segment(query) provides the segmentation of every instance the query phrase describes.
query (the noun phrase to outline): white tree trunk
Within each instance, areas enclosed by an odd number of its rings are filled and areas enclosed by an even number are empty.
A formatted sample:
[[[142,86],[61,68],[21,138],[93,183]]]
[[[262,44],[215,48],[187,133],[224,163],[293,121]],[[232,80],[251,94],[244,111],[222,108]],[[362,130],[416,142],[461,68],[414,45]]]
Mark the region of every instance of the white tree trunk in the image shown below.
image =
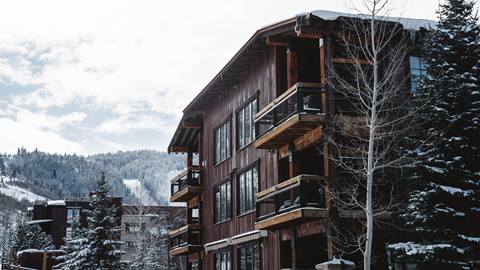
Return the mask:
[[[375,140],[377,120],[377,110],[378,88],[378,65],[377,52],[375,46],[376,39],[375,32],[375,15],[373,12],[371,23],[371,38],[373,70],[373,82],[371,106],[370,110],[371,114],[370,116],[369,131],[368,152],[367,161],[367,180],[366,203],[366,209],[365,207],[367,221],[366,232],[366,238],[364,256],[364,270],[370,270],[371,266],[371,260],[373,236],[373,190],[374,168]]]

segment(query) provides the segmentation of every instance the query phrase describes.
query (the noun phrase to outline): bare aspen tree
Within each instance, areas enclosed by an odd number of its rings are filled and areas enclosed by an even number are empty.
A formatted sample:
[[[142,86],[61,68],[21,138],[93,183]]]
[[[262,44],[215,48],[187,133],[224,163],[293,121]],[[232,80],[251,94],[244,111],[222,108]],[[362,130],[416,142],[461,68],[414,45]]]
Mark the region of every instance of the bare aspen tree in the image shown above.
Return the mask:
[[[399,151],[402,136],[409,130],[412,112],[409,105],[406,81],[407,35],[400,21],[387,16],[390,12],[390,0],[361,0],[362,6],[355,9],[359,15],[342,18],[336,44],[349,61],[334,65],[330,73],[329,86],[334,94],[335,114],[326,136],[331,150],[330,157],[337,166],[337,184],[330,190],[333,203],[341,211],[357,210],[365,215],[354,221],[361,223],[356,232],[350,226],[348,233],[333,221],[335,249],[340,252],[361,252],[363,256],[363,268],[367,270],[371,268],[374,225],[394,210],[396,206],[394,180],[399,167],[406,163],[406,158]]]

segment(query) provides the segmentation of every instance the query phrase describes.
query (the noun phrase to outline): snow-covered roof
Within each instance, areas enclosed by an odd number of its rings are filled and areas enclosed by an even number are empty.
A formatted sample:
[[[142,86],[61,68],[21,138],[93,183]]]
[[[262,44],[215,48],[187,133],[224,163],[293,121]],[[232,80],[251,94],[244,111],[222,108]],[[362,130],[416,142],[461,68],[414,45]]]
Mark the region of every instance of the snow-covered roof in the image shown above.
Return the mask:
[[[419,19],[396,17],[382,16],[384,17],[378,17],[379,20],[391,22],[396,22],[401,24],[405,29],[418,31],[422,28],[427,29],[431,28],[435,28],[437,22],[431,20]],[[332,11],[322,10],[316,10],[308,13],[323,20],[331,21],[336,20],[341,17],[354,18],[365,19],[369,19],[369,15],[360,14],[344,13]]]
[[[52,206],[64,206],[66,205],[64,200],[49,200],[48,202],[47,200],[47,205]]]
[[[49,250],[31,249],[26,249],[17,252],[17,257],[22,255],[24,253],[46,253],[44,252],[51,253],[63,253],[66,251],[62,250]],[[34,268],[33,270],[35,270]]]
[[[39,219],[37,220],[32,220],[27,222],[27,224],[35,224],[46,223],[54,221],[51,219]]]
[[[333,258],[332,260],[319,264],[320,265],[348,265],[353,266],[355,265],[354,262],[347,260],[339,258]]]

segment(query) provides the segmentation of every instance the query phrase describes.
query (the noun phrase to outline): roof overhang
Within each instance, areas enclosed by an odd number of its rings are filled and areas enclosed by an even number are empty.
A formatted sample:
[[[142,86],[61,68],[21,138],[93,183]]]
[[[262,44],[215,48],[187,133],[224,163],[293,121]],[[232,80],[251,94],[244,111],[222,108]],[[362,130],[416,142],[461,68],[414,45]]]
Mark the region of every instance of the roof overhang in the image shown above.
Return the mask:
[[[268,37],[278,36],[301,37],[316,37],[320,33],[324,33],[335,32],[338,25],[338,20],[342,18],[364,19],[368,19],[368,15],[342,13],[329,11],[318,10],[306,13],[302,13],[288,19],[277,22],[263,27],[257,31],[253,35],[227,63],[218,73],[200,92],[187,106],[183,111],[183,116],[168,147],[168,152],[187,152],[192,150],[191,147],[196,147],[196,140],[198,140],[198,133],[189,129],[189,127],[185,127],[185,122],[190,121],[192,117],[200,116],[200,120],[203,120],[203,113],[211,104],[212,100],[221,93],[233,88],[237,84],[240,77],[245,75],[249,71],[249,66],[258,55],[264,53],[268,46],[266,41]],[[401,24],[404,29],[415,32],[424,29],[434,28],[436,22],[428,20],[393,17],[381,17],[380,20],[395,23]]]

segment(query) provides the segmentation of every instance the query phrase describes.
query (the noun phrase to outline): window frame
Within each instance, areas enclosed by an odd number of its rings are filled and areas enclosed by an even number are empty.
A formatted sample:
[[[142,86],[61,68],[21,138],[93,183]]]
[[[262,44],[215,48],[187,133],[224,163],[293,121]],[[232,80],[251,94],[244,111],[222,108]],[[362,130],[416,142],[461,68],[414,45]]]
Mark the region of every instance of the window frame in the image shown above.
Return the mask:
[[[220,124],[216,125],[213,129],[213,161],[214,167],[215,167],[228,160],[232,157],[232,140],[233,136],[232,133],[232,116],[230,113],[226,118],[221,121]],[[217,141],[216,134],[217,130],[218,130],[228,123],[229,121],[229,129],[228,127],[229,136],[225,136],[229,141],[228,149],[225,149],[226,153],[225,159],[220,160],[216,161],[217,155]],[[221,148],[220,151],[222,151]],[[221,157],[221,152],[220,155]]]
[[[257,240],[256,240],[237,245],[236,250],[237,259],[236,261],[238,270],[242,270],[241,265],[241,250],[244,249],[249,250],[246,248],[251,248],[255,246],[257,247],[258,255],[258,267],[257,269],[253,268],[255,270],[261,270],[262,268],[262,253],[261,242]],[[255,260],[255,253],[252,254],[253,263]],[[246,254],[248,259],[248,254]]]
[[[410,55],[408,59],[409,61],[408,68],[409,66],[409,77],[410,83],[409,87],[411,92],[417,92],[418,86],[418,79],[423,77],[428,74],[427,73],[426,67],[427,68],[424,58],[418,55]],[[418,67],[413,65],[412,64],[412,59],[416,59],[418,63]],[[417,71],[414,74],[413,71]],[[415,85],[415,88],[412,87]]]
[[[236,206],[237,204],[236,211],[237,217],[239,217],[250,214],[251,213],[256,211],[256,201],[255,194],[258,193],[260,185],[260,161],[259,159],[245,166],[236,172],[235,178],[236,180]],[[253,189],[253,184],[252,185],[252,193],[253,191],[252,197],[253,199],[252,204],[252,208],[244,211],[245,212],[241,212],[241,207],[240,207],[242,198],[240,195],[241,190],[240,187],[240,176],[254,169],[255,167],[257,171],[257,190],[255,193]],[[253,183],[253,179],[251,179],[252,183]],[[244,195],[245,198],[248,195]]]
[[[224,223],[229,221],[232,220],[233,206],[233,199],[232,178],[231,176],[227,176],[220,181],[215,184],[213,188],[213,224],[215,225]],[[220,189],[220,198],[221,196],[222,198],[221,191],[221,186],[226,185],[229,183],[230,187],[229,206],[230,206],[228,210],[228,202],[225,198],[225,214],[226,218],[222,220],[218,220],[217,213],[217,190]],[[227,189],[227,186],[225,187],[226,191],[225,196],[226,198],[228,193]],[[221,203],[220,206],[220,216],[222,211],[221,206],[222,208]]]
[[[227,247],[216,251],[213,253],[214,260],[214,270],[220,270],[222,269],[217,269],[217,256],[219,256],[219,255],[223,257],[223,254],[228,254],[229,256],[228,255],[229,260],[227,262],[227,268],[228,270],[232,270],[233,268],[233,254],[232,249],[231,247]]]
[[[238,127],[239,122],[238,119],[239,113],[253,102],[256,101],[256,113],[254,114],[258,113],[259,109],[259,92],[258,90],[255,94],[250,97],[239,106],[235,111],[235,140],[236,152],[238,152],[246,148],[254,142],[258,136],[255,123],[255,115],[253,115],[253,120],[251,124],[251,128],[253,132],[255,138],[251,138],[249,142],[244,144],[243,146],[240,146],[239,139],[240,139],[239,132],[239,125]],[[250,109],[250,115],[252,113]]]

